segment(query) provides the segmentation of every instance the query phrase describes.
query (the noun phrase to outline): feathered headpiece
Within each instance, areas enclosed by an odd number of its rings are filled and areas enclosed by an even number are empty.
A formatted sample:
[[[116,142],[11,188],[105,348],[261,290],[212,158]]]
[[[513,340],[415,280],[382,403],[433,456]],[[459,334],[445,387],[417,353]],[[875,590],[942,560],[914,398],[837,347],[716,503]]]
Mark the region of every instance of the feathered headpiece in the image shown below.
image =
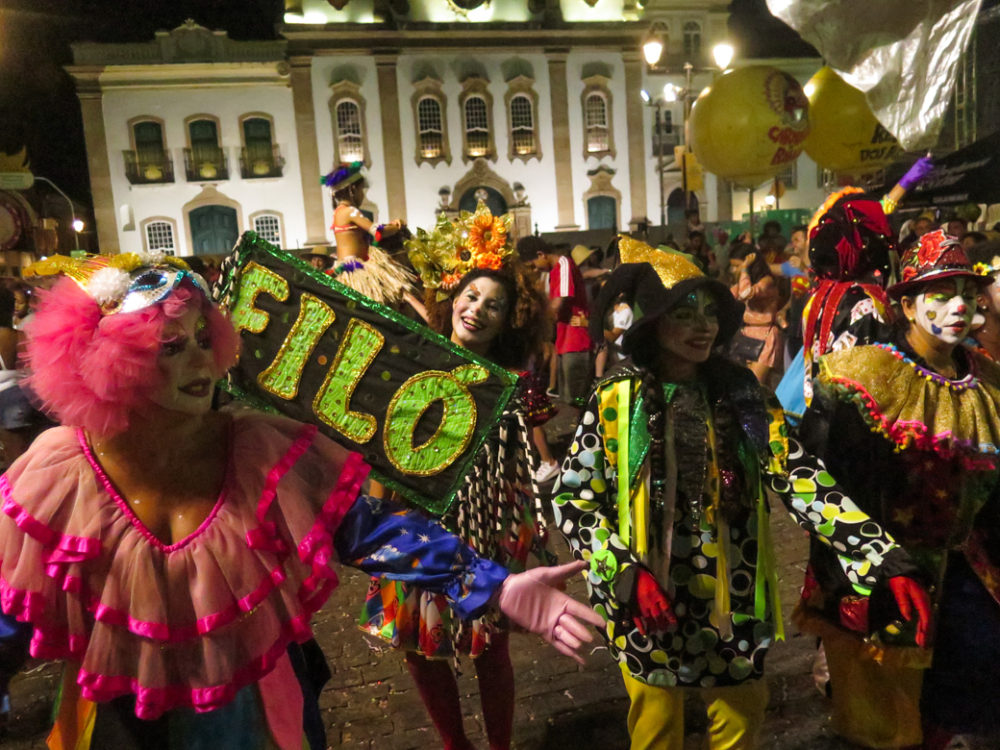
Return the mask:
[[[483,202],[479,202],[475,212],[462,211],[454,222],[442,213],[431,233],[419,228],[416,235],[404,242],[411,263],[420,276],[425,288],[436,290],[438,300],[448,297],[465,275],[475,269],[499,270],[516,254],[508,241],[508,233],[513,221],[509,213],[495,218]]]
[[[61,274],[74,280],[78,286],[97,302],[103,315],[134,312],[159,302],[171,293],[184,279],[188,279],[209,298],[210,293],[206,282],[181,259],[158,252],[143,252],[112,255],[92,255],[79,258],[55,255],[28,266],[24,271],[24,276],[47,276]]]
[[[333,192],[337,191],[363,179],[363,175],[361,171],[364,165],[362,161],[356,161],[351,163],[342,165],[321,178],[321,184],[330,188]]]

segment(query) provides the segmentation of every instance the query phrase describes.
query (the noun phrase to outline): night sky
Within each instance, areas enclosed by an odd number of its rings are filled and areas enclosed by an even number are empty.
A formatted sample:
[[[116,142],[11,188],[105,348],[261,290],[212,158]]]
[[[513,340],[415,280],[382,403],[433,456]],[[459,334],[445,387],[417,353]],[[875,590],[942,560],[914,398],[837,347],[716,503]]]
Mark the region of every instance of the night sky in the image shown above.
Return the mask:
[[[91,202],[79,105],[72,80],[61,67],[72,63],[71,41],[123,42],[151,42],[155,31],[175,28],[189,18],[211,29],[225,29],[233,39],[276,39],[275,27],[283,12],[284,0],[35,0],[0,0],[0,150],[11,154],[26,144],[33,171],[54,181],[72,197],[89,206]],[[815,54],[794,32],[767,12],[765,0],[733,0],[731,6],[730,33],[741,55],[749,57]]]

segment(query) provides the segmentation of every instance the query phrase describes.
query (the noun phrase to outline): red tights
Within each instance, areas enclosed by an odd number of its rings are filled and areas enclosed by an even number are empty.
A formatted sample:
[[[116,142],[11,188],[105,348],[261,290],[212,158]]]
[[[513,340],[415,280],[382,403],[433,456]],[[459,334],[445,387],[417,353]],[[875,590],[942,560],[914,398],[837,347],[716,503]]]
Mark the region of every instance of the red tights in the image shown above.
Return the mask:
[[[494,635],[490,646],[473,661],[479,682],[481,704],[490,750],[509,750],[511,737],[514,703],[514,680],[508,645],[508,633],[502,632]],[[464,731],[457,681],[450,665],[446,660],[431,660],[415,652],[407,652],[405,658],[408,668],[431,718],[443,741],[444,750],[475,750]]]

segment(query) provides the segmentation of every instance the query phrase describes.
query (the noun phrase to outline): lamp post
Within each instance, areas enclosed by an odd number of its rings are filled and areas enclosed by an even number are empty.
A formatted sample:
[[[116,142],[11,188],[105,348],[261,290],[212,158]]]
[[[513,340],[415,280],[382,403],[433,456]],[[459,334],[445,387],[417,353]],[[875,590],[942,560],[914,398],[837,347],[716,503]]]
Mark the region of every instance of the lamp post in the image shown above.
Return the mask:
[[[660,227],[666,226],[666,218],[664,188],[664,174],[662,140],[662,106],[664,102],[664,97],[653,97],[646,89],[642,89],[640,94],[646,105],[654,109],[654,127],[657,162],[657,171],[659,188]]]
[[[49,185],[66,200],[69,207],[71,218],[70,226],[73,230],[74,246],[75,250],[79,251],[79,238],[76,226],[78,220],[75,215],[75,209],[71,200],[54,182],[43,176],[35,175],[35,180],[44,182]],[[82,230],[82,221],[81,228]]]
[[[669,82],[663,86],[663,100],[667,102],[675,102],[680,99],[683,104],[683,118],[682,131],[680,136],[682,188],[684,198],[685,212],[690,208],[690,194],[688,182],[688,163],[687,128],[695,93],[692,84],[692,78],[696,67],[687,60],[683,65],[685,82],[684,87],[680,88]],[[658,65],[663,54],[665,34],[660,23],[654,23],[641,45],[642,52],[649,73],[667,73]],[[736,52],[732,45],[724,42],[715,45],[712,50],[713,59],[719,71],[726,72]],[[662,148],[660,140],[660,100],[656,99],[656,124],[657,128],[661,202],[661,226],[665,223],[663,192]],[[643,100],[652,106],[648,93],[643,89]]]

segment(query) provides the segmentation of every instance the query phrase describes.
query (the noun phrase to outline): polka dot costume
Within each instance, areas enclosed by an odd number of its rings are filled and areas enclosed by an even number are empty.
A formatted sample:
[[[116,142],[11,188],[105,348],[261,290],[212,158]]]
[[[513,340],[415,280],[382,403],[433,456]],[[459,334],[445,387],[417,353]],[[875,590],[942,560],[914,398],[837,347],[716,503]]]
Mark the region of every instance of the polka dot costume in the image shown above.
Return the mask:
[[[590,563],[587,579],[592,607],[606,619],[606,637],[611,655],[635,678],[655,686],[718,687],[736,685],[762,675],[766,653],[774,637],[776,600],[764,483],[782,494],[795,520],[843,555],[846,567],[861,583],[877,569],[881,554],[895,546],[892,540],[842,493],[820,462],[808,455],[787,434],[780,410],[765,397],[747,370],[733,368],[731,387],[721,389],[723,396],[682,399],[676,385],[665,388],[669,409],[692,409],[697,412],[690,424],[706,423],[707,429],[692,444],[703,447],[697,456],[677,442],[674,455],[665,459],[676,464],[678,490],[669,531],[650,523],[648,552],[641,560],[636,548],[636,495],[649,480],[649,439],[642,429],[646,422],[639,378],[634,372],[603,382],[591,396],[563,466],[554,501],[557,526],[566,537],[575,556]],[[673,631],[645,636],[634,626],[629,601],[637,564],[653,572],[670,598],[679,623]],[[710,500],[720,485],[742,494],[725,514],[715,511]],[[619,450],[627,450],[631,461],[628,481],[619,484]],[[612,394],[621,393],[623,382],[629,393],[627,417],[620,415]],[[719,613],[719,576],[728,593],[729,613]],[[622,539],[621,512],[629,513],[632,530],[627,543]],[[672,536],[668,545],[656,534]],[[678,425],[680,414],[670,415]]]

